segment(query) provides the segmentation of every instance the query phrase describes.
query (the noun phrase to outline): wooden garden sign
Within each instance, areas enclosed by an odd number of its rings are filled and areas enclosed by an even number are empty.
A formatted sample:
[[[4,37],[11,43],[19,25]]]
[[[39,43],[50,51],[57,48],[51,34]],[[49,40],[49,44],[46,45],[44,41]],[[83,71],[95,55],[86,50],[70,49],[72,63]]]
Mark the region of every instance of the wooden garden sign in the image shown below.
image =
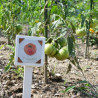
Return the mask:
[[[29,36],[17,35],[16,38],[16,43],[15,58],[15,65],[20,65],[24,66],[24,74],[23,89],[23,98],[31,98],[31,93],[32,77],[32,72],[33,66],[43,66],[44,62],[44,52],[45,42],[45,38],[43,37],[37,37]]]

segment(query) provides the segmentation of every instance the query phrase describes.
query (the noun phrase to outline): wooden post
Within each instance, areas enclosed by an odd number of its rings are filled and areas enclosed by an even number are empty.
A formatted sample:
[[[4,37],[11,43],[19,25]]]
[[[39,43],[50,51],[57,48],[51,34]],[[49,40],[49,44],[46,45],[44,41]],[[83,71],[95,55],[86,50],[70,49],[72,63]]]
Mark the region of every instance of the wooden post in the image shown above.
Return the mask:
[[[32,71],[33,67],[24,66],[24,76],[23,89],[23,98],[31,98],[31,92],[32,78]]]
[[[85,58],[89,58],[89,32],[90,26],[92,19],[92,14],[90,14],[89,21],[86,21],[86,29],[87,33],[86,40],[86,47],[85,54]],[[93,7],[93,0],[90,0],[90,11],[92,11]]]
[[[85,54],[85,58],[88,58],[89,56],[89,24],[87,20],[86,23],[86,34],[87,32],[86,37],[86,47]]]
[[[45,28],[45,37],[48,38],[48,27],[47,26],[48,22],[47,18],[48,20],[48,15],[47,8],[48,0],[45,0],[45,5],[44,12],[44,16]],[[47,70],[48,58],[46,54],[45,56],[45,60],[44,73],[44,81],[47,85],[48,82],[47,77]]]

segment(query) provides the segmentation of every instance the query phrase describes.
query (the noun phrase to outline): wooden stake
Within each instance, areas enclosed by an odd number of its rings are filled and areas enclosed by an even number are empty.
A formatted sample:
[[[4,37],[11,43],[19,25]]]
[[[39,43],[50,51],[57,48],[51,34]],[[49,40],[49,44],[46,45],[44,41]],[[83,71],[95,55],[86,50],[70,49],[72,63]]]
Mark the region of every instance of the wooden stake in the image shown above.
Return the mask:
[[[48,0],[45,0],[45,6],[44,11],[44,15],[45,27],[45,37],[48,38],[48,26],[47,28],[48,20],[48,15],[47,8]],[[48,59],[46,54],[45,56],[45,60],[44,73],[44,81],[47,85],[48,82],[47,77],[47,69]]]
[[[23,89],[23,98],[31,98],[31,92],[32,78],[32,71],[33,67],[24,66],[24,76]]]

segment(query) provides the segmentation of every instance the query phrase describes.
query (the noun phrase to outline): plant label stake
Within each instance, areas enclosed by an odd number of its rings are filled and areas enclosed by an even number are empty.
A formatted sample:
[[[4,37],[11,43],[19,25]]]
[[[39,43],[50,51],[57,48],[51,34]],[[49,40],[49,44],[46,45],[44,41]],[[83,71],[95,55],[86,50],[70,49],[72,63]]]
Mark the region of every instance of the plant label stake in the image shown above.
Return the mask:
[[[32,74],[33,66],[43,66],[44,64],[44,54],[45,42],[45,38],[43,37],[37,37],[29,36],[17,35],[16,38],[16,42],[15,57],[15,65],[20,65],[24,66],[24,74],[23,89],[23,98],[31,98],[31,92],[32,78]]]

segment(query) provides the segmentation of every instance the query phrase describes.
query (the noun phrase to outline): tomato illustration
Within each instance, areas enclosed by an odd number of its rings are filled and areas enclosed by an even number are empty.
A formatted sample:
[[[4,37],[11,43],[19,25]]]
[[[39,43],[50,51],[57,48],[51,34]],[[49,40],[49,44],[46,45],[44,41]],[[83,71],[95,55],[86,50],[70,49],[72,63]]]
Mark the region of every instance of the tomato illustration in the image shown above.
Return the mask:
[[[35,54],[36,52],[36,45],[35,45],[31,43],[28,44],[24,46],[24,50],[27,55],[31,55],[30,56]]]

